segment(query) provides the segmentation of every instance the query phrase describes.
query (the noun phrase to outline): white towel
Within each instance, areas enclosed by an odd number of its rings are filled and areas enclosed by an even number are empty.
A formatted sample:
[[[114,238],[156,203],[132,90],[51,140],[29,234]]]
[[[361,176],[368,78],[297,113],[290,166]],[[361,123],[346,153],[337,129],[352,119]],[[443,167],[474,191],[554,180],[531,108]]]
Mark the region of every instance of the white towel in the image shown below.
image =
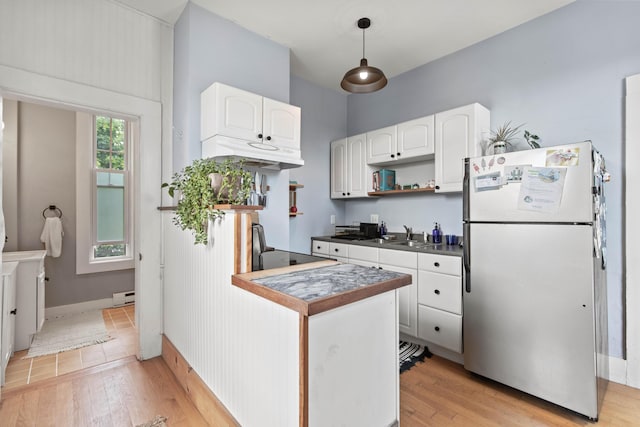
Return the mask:
[[[47,217],[44,226],[40,239],[45,245],[46,251],[46,255],[53,257],[59,257],[62,249],[62,236],[64,235],[62,227],[62,223],[59,217]]]

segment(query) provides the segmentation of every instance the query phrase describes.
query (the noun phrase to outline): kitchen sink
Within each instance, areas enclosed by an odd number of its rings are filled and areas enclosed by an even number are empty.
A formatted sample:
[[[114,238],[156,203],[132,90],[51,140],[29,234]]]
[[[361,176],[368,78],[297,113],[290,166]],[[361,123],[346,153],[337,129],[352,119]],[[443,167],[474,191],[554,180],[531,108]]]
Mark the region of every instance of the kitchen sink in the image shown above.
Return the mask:
[[[423,248],[435,246],[436,244],[432,243],[414,240],[408,240],[403,241],[399,241],[393,242],[390,244],[401,246],[413,247],[418,248]]]

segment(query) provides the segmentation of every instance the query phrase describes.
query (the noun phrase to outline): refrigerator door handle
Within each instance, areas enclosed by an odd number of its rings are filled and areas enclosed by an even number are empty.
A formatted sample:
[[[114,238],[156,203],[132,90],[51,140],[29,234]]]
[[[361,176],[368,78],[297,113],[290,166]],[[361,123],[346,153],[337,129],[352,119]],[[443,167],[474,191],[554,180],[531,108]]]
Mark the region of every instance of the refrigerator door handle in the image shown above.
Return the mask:
[[[466,222],[469,220],[469,192],[470,170],[470,158],[464,158],[464,167],[463,190],[463,221]]]
[[[466,221],[463,226],[463,263],[464,273],[463,271],[466,292],[469,293],[471,292],[470,267],[470,224]]]

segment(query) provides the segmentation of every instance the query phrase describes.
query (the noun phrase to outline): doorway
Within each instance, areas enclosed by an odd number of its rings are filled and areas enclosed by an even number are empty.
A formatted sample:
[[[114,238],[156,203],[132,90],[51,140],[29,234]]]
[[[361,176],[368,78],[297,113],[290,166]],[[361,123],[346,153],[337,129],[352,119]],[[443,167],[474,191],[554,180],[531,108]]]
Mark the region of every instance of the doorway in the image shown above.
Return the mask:
[[[135,165],[134,182],[136,193],[134,220],[134,244],[136,249],[134,281],[137,300],[135,318],[139,334],[137,358],[142,360],[161,355],[162,313],[161,247],[162,238],[161,215],[157,209],[161,201],[161,166],[162,116],[160,103],[68,81],[40,75],[26,71],[0,66],[0,97],[4,96],[35,103],[45,103],[59,106],[63,108],[84,111],[112,111],[138,118],[140,130],[140,139],[134,150]],[[0,199],[0,211],[3,206]]]

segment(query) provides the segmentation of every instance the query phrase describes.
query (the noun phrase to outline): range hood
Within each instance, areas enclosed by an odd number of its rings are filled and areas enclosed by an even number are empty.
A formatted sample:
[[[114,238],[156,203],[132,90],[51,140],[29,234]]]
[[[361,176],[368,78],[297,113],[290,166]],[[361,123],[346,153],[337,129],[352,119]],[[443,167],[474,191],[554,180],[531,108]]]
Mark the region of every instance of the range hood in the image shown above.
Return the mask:
[[[295,168],[305,165],[301,158],[300,150],[291,149],[283,147],[279,147],[263,142],[254,142],[217,135],[202,141],[202,158],[213,158],[221,160],[230,159],[239,161],[243,160],[246,166],[277,170]]]

